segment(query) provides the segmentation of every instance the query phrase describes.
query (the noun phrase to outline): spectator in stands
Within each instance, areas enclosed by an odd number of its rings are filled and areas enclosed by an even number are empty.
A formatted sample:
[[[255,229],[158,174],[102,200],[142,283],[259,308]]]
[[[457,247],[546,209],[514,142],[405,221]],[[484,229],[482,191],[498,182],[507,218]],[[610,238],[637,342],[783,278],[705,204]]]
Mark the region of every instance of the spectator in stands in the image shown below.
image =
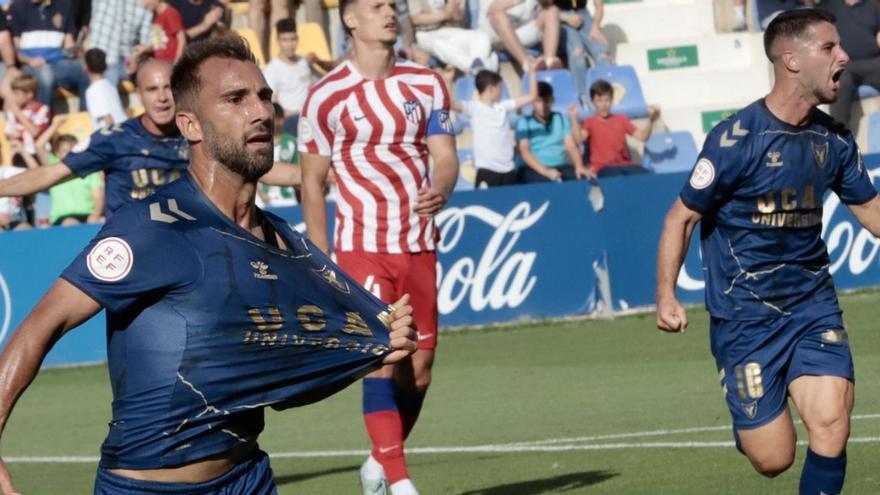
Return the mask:
[[[644,129],[639,129],[624,115],[610,113],[613,102],[613,88],[607,81],[599,80],[590,85],[590,98],[596,114],[584,120],[581,126],[577,125],[577,107],[571,104],[569,111],[575,140],[579,145],[587,141],[589,152],[589,169],[599,177],[640,174],[650,172],[631,161],[626,142],[626,135],[630,135],[643,142],[651,135],[653,125],[660,114],[656,107],[649,107],[648,122]]]
[[[555,0],[555,5],[560,9],[561,34],[568,65],[576,84],[580,101],[585,101],[586,91],[585,83],[589,57],[595,66],[605,66],[613,64],[608,50],[610,45],[607,38],[600,29],[604,11],[604,0],[594,0],[594,12],[592,16],[587,7],[587,0]]]
[[[269,86],[273,91],[273,100],[279,103],[283,109],[285,118],[284,128],[288,130],[294,130],[311,84],[317,80],[317,75],[312,68],[311,64],[317,60],[315,54],[310,54],[306,57],[302,57],[296,54],[299,40],[295,20],[288,18],[278,20],[276,26],[277,38],[281,54],[269,61],[264,70],[264,76]]]
[[[451,108],[455,111],[469,116],[473,135],[473,148],[474,164],[477,170],[475,185],[478,189],[506,185],[517,184],[517,174],[514,156],[515,145],[508,118],[521,108],[534,102],[538,95],[538,86],[534,69],[529,71],[529,93],[514,99],[501,100],[502,94],[502,79],[499,74],[486,70],[482,70],[475,76],[475,84],[478,95],[476,100],[464,101],[451,100]]]
[[[284,130],[285,111],[278,103],[274,103],[275,114],[274,139],[274,163],[286,163],[296,165],[295,170],[296,177],[295,182],[301,182],[301,171],[299,165],[299,157],[296,136]],[[299,193],[293,187],[281,186],[272,186],[260,183],[257,189],[257,204],[261,207],[272,207],[291,206],[298,204]]]
[[[733,0],[734,13],[735,17],[735,23],[732,29],[733,32],[742,32],[747,30],[746,16],[745,12],[745,8],[746,0]],[[757,0],[751,0],[754,1],[759,1]]]
[[[104,74],[107,69],[106,59],[103,51],[93,47],[87,51],[84,57],[86,69],[90,84],[86,91],[86,99],[88,111],[95,131],[116,124],[120,124],[127,119],[116,86],[105,78]]]
[[[8,21],[6,15],[0,15],[0,63],[0,90],[0,94],[7,94],[10,90],[9,82],[21,74],[20,70],[17,67],[16,56]]]
[[[536,70],[561,68],[562,64],[557,55],[560,32],[560,24],[559,9],[553,4],[553,0],[483,0],[481,4],[480,11],[479,28],[489,35],[494,46],[503,46],[521,67],[525,67],[528,56],[525,48],[542,43],[543,57],[539,59],[536,66]]]
[[[792,10],[804,7],[811,7],[815,2],[812,0],[755,0],[757,3],[758,17],[760,21],[760,26],[762,30],[766,28],[773,19],[780,13],[788,10]]]
[[[293,11],[290,0],[248,0],[248,27],[253,30],[261,44],[261,47],[264,54],[269,54],[269,40],[270,34],[266,28],[268,20],[268,26],[276,26],[279,21],[286,18],[292,18]]]
[[[830,115],[849,127],[851,108],[860,85],[868,85],[880,90],[880,4],[875,0],[823,0],[821,7],[836,16],[836,26],[841,39],[841,45],[850,58],[839,80],[839,88],[836,101],[830,105]]]
[[[169,3],[181,14],[186,32],[187,38],[191,41],[195,41],[206,38],[215,33],[220,33],[226,30],[224,22],[225,9],[222,3],[217,0],[169,0]]]
[[[101,223],[105,220],[103,216],[104,202],[104,187],[102,175],[99,171],[82,178],[74,178],[51,187],[49,193],[51,200],[51,205],[49,213],[49,223],[56,226],[67,226],[85,223]],[[29,167],[44,166],[54,166],[61,162],[66,156],[77,144],[77,138],[68,134],[57,135],[57,130],[64,122],[65,118],[57,118],[52,125],[38,140],[38,151],[37,156],[39,163],[29,156]],[[51,151],[46,147],[51,141]]]
[[[537,83],[537,97],[533,103],[533,115],[521,117],[517,124],[516,131],[517,148],[519,152],[520,180],[527,183],[572,180],[585,177],[591,179],[594,175],[583,164],[581,155],[573,138],[570,123],[562,114],[552,111],[553,99],[553,87],[547,83],[543,81]]]
[[[187,40],[186,33],[181,15],[176,9],[166,2],[161,0],[141,0],[142,5],[153,14],[151,43],[134,47],[133,52],[137,59],[148,57],[153,57],[165,60],[173,64],[179,59],[185,48]]]
[[[90,21],[88,47],[101,49],[105,54],[108,68],[105,73],[106,77],[112,84],[117,85],[136,69],[133,50],[135,46],[150,44],[152,35],[152,14],[141,5],[140,0],[92,0],[92,15]]]
[[[444,64],[453,66],[464,73],[475,73],[482,69],[497,70],[498,62],[492,51],[490,36],[483,31],[461,28],[465,13],[463,0],[409,0],[408,4],[410,16],[415,30],[416,44]]]
[[[6,122],[5,135],[11,140],[21,141],[22,145],[21,153],[33,156],[36,152],[35,141],[49,126],[51,119],[49,107],[36,100],[35,96],[38,90],[38,83],[32,75],[22,74],[11,82],[11,95],[5,98],[6,112]],[[17,162],[13,154],[13,163]]]
[[[80,109],[85,110],[85,90],[88,85],[88,80],[81,61],[74,58],[76,28],[73,14],[69,3],[57,0],[15,0],[10,7],[11,29],[18,51],[18,59],[25,73],[33,75],[38,81],[37,99],[42,103],[51,107],[53,93],[59,85],[69,88],[76,87],[80,100]]]
[[[22,197],[0,197],[0,231],[17,230],[26,230],[32,227],[27,221]],[[4,180],[24,172],[25,169],[13,166],[11,156],[3,156],[0,162],[0,180]],[[21,141],[12,141],[10,144],[10,151],[14,153],[18,151],[21,146]]]

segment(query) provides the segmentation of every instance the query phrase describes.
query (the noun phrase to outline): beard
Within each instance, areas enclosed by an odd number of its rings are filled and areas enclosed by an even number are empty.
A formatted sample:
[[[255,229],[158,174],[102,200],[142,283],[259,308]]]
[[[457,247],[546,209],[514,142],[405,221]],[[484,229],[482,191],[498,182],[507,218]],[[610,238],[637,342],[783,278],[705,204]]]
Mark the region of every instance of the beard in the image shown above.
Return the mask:
[[[254,152],[247,150],[247,139],[252,132],[265,132],[272,136],[274,125],[271,121],[257,129],[237,139],[226,136],[221,132],[208,120],[202,120],[204,136],[203,141],[207,155],[221,163],[231,171],[242,176],[246,182],[255,182],[272,168],[274,160],[273,153],[273,146],[268,146],[263,150]]]

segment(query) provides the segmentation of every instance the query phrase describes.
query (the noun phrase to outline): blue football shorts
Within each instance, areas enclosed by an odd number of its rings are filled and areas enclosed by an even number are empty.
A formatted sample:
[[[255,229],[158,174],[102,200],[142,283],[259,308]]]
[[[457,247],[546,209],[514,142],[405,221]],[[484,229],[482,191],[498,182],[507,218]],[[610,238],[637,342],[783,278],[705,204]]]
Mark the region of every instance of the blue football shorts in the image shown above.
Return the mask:
[[[94,491],[94,495],[167,495],[171,494],[190,495],[277,495],[272,471],[269,464],[269,458],[266,453],[256,449],[255,453],[218,478],[201,483],[171,483],[135,480],[116,475],[102,468],[98,468]]]
[[[840,313],[816,317],[805,311],[769,320],[737,321],[712,318],[710,325],[711,348],[716,361],[720,382],[732,417],[735,430],[756,428],[771,421],[784,411],[788,396],[788,385],[801,375],[828,376],[839,376],[854,382],[854,372],[849,343]]]

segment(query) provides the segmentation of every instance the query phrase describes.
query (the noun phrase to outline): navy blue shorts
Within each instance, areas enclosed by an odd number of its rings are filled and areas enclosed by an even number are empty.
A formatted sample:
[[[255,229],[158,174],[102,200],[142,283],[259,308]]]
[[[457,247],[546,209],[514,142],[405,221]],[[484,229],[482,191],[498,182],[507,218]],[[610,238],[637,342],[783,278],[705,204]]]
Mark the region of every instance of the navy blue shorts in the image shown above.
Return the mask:
[[[712,318],[710,328],[712,353],[715,357],[720,380],[727,404],[732,416],[734,429],[749,429],[761,426],[771,421],[784,411],[788,396],[788,384],[801,375],[838,376],[854,381],[853,363],[846,331],[840,313],[819,317],[802,312],[774,319],[751,321],[735,321]]]
[[[274,477],[269,464],[269,456],[264,452],[258,450],[251,456],[220,477],[203,483],[170,483],[135,480],[110,473],[106,469],[98,468],[94,491],[94,495],[165,495],[170,494],[193,495],[276,495],[277,491],[274,482]]]

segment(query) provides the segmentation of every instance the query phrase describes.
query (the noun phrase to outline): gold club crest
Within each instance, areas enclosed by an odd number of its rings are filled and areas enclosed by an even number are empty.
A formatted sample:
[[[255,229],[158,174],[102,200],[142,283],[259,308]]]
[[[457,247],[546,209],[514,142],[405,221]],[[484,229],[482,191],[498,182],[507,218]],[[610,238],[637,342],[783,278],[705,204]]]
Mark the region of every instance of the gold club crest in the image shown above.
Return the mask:
[[[827,163],[829,145],[828,141],[819,145],[812,143],[814,157],[819,168],[823,168]]]

